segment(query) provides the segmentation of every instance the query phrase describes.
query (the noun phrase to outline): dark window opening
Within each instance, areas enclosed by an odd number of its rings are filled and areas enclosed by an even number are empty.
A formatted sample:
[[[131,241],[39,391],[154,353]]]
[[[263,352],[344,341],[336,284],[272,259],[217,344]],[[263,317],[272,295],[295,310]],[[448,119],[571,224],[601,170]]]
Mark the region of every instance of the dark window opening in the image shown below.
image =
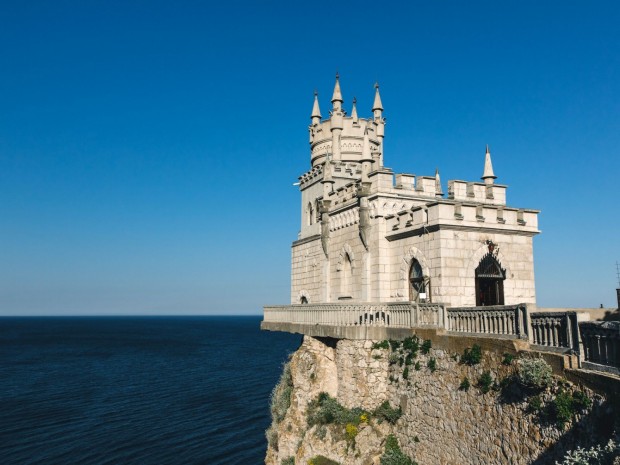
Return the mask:
[[[409,274],[409,295],[410,301],[418,301],[422,299],[427,299],[427,284],[423,275],[422,267],[419,262],[413,258]]]
[[[476,306],[504,305],[504,287],[503,283],[506,277],[506,271],[491,253],[487,253],[482,259],[475,271],[476,299]]]

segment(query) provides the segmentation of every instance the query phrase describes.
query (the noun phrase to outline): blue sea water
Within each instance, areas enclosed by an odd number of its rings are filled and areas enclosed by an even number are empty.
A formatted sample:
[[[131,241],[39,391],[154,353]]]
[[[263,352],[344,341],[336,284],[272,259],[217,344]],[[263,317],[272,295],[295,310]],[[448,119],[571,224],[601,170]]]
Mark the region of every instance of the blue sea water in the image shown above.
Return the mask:
[[[270,422],[268,400],[286,357],[300,345],[301,336],[259,331],[259,317],[109,317],[73,318],[0,318],[0,464],[87,464],[99,465],[122,464],[159,465],[170,464],[251,465],[263,463],[266,450],[265,431]]]

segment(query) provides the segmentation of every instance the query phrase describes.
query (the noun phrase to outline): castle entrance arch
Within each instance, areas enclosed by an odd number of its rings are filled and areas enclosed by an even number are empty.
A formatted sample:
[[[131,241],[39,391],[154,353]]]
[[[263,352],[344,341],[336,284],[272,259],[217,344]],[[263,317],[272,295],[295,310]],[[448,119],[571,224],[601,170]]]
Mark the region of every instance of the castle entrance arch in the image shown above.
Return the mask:
[[[480,261],[475,271],[476,301],[476,306],[504,305],[504,281],[506,277],[506,270],[501,267],[501,265],[490,251]]]

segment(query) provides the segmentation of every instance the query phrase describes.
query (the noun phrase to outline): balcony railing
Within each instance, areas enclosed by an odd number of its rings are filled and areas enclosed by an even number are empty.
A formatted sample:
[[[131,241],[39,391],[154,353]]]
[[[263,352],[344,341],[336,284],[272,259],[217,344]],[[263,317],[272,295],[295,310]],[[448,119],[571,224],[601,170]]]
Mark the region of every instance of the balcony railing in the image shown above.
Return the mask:
[[[264,307],[264,322],[288,323],[308,325],[345,326],[380,326],[409,328],[423,326],[442,327],[445,320],[445,307],[440,304],[419,304],[411,302],[396,302],[392,303],[328,303]]]
[[[584,360],[594,364],[620,368],[620,322],[616,321],[609,321],[607,322],[583,322],[579,324],[584,350]]]
[[[577,353],[579,350],[579,340],[578,336],[579,332],[576,312],[544,312],[540,313],[532,313],[530,317],[532,332],[532,340],[533,344],[564,349],[571,349]]]
[[[284,323],[301,325],[341,327],[370,327],[413,328],[428,327],[445,329],[451,332],[517,339],[527,339],[541,350],[568,352],[579,355],[580,365],[584,363],[591,369],[620,372],[620,322],[580,322],[577,312],[536,312],[529,314],[526,304],[498,306],[447,308],[441,304],[406,302],[378,303],[358,302],[340,302],[299,305],[264,306],[264,323]],[[305,332],[302,326],[296,331]]]
[[[511,336],[521,338],[527,338],[527,305],[504,306],[469,307],[447,308],[448,321],[447,328],[450,331],[457,332]]]

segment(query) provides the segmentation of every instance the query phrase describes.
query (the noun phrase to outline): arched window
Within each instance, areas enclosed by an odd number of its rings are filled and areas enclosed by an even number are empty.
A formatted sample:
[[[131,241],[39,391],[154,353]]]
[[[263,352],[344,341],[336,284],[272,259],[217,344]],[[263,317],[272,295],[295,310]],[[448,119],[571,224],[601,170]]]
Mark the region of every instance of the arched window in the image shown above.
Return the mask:
[[[409,293],[410,301],[418,301],[421,299],[427,299],[427,293],[426,284],[421,265],[416,259],[412,259],[409,275]]]
[[[340,280],[341,286],[341,298],[352,298],[352,266],[350,257],[348,253],[345,253],[343,257]]]
[[[306,223],[308,226],[313,224],[313,210],[312,203],[309,202],[306,208]]]
[[[308,298],[307,300],[306,296],[302,296],[300,300],[300,304],[308,304]]]
[[[476,306],[504,305],[504,291],[503,282],[506,277],[506,270],[501,267],[501,265],[493,255],[489,251],[481,260],[475,271],[476,295]]]

